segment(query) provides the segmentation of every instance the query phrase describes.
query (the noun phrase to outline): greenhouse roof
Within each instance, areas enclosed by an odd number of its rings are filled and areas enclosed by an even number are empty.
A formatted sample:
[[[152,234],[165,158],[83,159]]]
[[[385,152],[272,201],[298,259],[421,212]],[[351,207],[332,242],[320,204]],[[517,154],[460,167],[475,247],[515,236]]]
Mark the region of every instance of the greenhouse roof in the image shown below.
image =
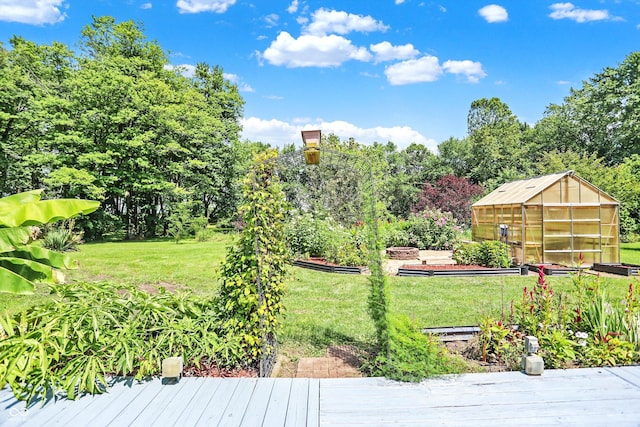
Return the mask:
[[[574,171],[569,170],[552,174],[532,178],[509,182],[502,185],[492,192],[473,204],[473,206],[484,206],[510,204],[521,204],[526,202],[547,188],[566,176],[574,175]]]

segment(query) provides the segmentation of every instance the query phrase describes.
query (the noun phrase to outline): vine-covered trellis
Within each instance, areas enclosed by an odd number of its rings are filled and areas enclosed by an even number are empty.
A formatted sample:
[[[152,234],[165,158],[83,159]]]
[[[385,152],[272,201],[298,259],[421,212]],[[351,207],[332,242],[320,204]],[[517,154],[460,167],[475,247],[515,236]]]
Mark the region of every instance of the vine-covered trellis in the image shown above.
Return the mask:
[[[245,203],[241,211],[245,227],[240,241],[228,255],[222,271],[223,278],[221,308],[227,315],[227,325],[237,329],[242,336],[248,353],[259,358],[260,376],[268,376],[275,362],[277,343],[276,337],[282,305],[286,265],[286,250],[283,231],[286,214],[284,201],[302,211],[312,211],[319,205],[334,216],[336,220],[346,225],[362,222],[366,228],[370,289],[368,308],[374,323],[379,352],[388,353],[388,302],[386,280],[382,267],[381,246],[379,236],[375,179],[371,166],[365,157],[323,149],[320,165],[305,165],[302,149],[277,155],[275,151],[264,153],[256,160],[245,183],[244,193]]]

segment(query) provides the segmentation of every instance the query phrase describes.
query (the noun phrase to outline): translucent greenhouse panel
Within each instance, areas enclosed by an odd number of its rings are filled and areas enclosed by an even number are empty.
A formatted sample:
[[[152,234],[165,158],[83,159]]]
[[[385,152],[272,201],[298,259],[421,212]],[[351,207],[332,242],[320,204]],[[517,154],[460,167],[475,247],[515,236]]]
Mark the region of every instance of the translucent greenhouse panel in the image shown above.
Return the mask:
[[[567,206],[544,206],[544,221],[551,220],[569,220],[571,213]]]
[[[523,263],[530,264],[534,265],[542,262],[542,253],[541,246],[537,246],[533,247],[527,246],[524,254]]]
[[[600,252],[575,252],[574,257],[574,261],[568,265],[582,266],[590,266],[596,263],[600,263],[600,259],[601,255]],[[580,255],[582,255],[582,261],[580,265]]]
[[[514,205],[513,208],[513,224],[521,225],[522,223],[522,209],[520,205]]]
[[[532,227],[534,226],[525,228],[526,241],[526,245],[541,245],[542,241],[542,227]]]
[[[600,203],[600,195],[598,189],[588,184],[583,182],[581,186],[581,203]]]
[[[574,221],[583,220],[589,220],[600,221],[600,206],[575,206],[571,209],[573,209],[572,216]]]
[[[557,182],[543,191],[543,200],[544,204],[553,203],[562,203],[561,196],[560,182]]]
[[[573,223],[573,233],[575,236],[579,235],[600,236],[600,222],[586,221],[577,221]]]
[[[549,252],[545,251],[544,256],[544,264],[554,264],[565,265],[569,266],[573,264],[573,259],[571,251],[563,252]]]
[[[518,226],[510,228],[509,233],[509,239],[512,243],[516,243],[521,244],[522,236],[522,230],[520,226]]]
[[[574,237],[573,242],[573,246],[574,252],[595,251],[600,251],[600,237]]]
[[[544,247],[545,253],[548,251],[571,251],[571,239],[566,237],[560,237],[544,235]]]
[[[601,220],[603,224],[613,224],[618,225],[618,218],[617,213],[618,211],[617,206],[610,206],[604,205],[600,207],[601,215]]]
[[[563,178],[563,183],[562,187],[563,195],[562,194],[563,203],[581,203],[580,194],[580,190],[581,190],[579,181],[576,178],[567,176],[568,177]]]
[[[619,254],[619,249],[617,245],[612,243],[610,244],[605,243],[603,238],[602,253],[602,263],[620,263]]]
[[[561,222],[555,221],[544,221],[544,233],[545,237],[550,236],[565,236],[565,238],[569,238],[571,235],[571,222],[565,221]]]
[[[537,225],[541,225],[542,221],[542,210],[541,206],[525,206],[525,224],[528,226]]]
[[[539,193],[527,201],[527,203],[532,204],[541,204],[542,202],[542,193]]]

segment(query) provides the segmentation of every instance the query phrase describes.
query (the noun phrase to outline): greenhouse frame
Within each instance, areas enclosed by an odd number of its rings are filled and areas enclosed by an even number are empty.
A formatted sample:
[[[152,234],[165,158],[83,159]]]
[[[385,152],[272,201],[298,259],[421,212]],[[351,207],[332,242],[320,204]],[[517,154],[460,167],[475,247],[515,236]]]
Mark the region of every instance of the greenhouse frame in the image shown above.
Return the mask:
[[[498,240],[509,244],[513,264],[555,264],[567,266],[590,266],[596,263],[616,264],[620,262],[619,218],[619,202],[592,184],[581,178],[572,171],[564,172],[511,182],[504,184],[472,205],[472,237],[473,241]]]

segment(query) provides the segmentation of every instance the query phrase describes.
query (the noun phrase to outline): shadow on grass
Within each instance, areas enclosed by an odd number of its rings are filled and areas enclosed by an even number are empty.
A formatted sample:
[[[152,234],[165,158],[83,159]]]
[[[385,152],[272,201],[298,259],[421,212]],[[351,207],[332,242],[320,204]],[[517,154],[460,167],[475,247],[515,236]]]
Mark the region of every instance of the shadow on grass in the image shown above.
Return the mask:
[[[293,333],[286,334],[286,340],[300,344],[307,345],[319,350],[325,350],[333,346],[353,346],[368,354],[375,350],[376,344],[373,336],[357,337],[345,334],[328,327],[309,327],[311,328],[298,329]]]

